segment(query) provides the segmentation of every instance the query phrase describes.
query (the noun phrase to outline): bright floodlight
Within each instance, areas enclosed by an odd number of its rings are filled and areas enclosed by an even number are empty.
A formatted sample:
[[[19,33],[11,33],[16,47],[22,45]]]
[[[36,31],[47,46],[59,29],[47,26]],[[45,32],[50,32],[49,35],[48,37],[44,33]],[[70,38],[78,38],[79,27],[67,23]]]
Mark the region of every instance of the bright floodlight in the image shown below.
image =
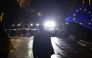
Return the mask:
[[[33,26],[33,24],[29,24],[32,26]]]
[[[45,22],[44,26],[47,27],[55,27],[55,23],[51,21],[47,22]]]

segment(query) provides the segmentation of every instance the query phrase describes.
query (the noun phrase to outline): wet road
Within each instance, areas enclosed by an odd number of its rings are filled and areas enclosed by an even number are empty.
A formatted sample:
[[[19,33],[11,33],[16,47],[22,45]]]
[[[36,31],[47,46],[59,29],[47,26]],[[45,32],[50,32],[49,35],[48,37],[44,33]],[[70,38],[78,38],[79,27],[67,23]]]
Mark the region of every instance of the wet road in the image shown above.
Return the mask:
[[[62,56],[69,58],[92,58],[92,51],[89,47],[81,46],[80,43],[79,45],[77,41],[73,40],[66,39],[55,37],[53,37],[51,38],[53,47],[55,52],[55,55],[59,55],[58,54],[61,56],[63,57],[57,57],[58,58],[62,58],[64,57]],[[33,58],[32,50],[33,40],[34,37],[33,36],[31,37],[15,36],[11,37],[10,36],[13,45],[14,47],[14,52],[13,52],[9,54],[9,58]],[[52,58],[55,57],[54,55]]]
[[[13,45],[14,47],[14,52],[13,52],[9,54],[9,58],[33,58],[32,54],[33,56],[32,51],[32,49],[33,37],[19,37],[13,36],[15,37],[10,37]]]
[[[55,37],[52,38],[52,43],[54,44],[52,44],[54,48],[55,52],[55,54],[58,54],[62,56],[62,58],[92,58],[92,48],[84,44],[80,43],[80,41],[73,40],[61,38]],[[91,44],[92,44],[92,43],[91,42]]]

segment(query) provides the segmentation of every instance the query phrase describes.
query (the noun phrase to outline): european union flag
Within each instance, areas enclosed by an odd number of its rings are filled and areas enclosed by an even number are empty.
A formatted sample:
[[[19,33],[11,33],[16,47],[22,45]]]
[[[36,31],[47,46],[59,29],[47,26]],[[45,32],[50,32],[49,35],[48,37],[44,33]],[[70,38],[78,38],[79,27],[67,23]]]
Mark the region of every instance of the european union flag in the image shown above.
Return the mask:
[[[70,11],[67,16],[66,15],[65,21],[70,22],[78,23],[79,24],[87,28],[92,30],[92,7],[88,6],[84,4],[75,4],[74,6]]]

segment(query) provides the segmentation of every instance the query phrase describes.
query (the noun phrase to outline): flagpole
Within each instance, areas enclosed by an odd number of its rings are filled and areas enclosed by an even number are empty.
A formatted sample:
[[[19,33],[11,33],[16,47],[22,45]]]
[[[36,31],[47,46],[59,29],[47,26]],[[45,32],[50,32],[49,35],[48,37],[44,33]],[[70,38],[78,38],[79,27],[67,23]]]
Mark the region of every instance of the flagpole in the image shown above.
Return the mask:
[[[69,14],[70,11],[74,6],[77,0],[75,0],[73,4],[68,12]]]
[[[77,0],[75,0],[69,11],[67,13],[64,18],[65,18],[70,11],[73,7],[75,4]],[[63,19],[63,21],[64,21],[64,20]]]

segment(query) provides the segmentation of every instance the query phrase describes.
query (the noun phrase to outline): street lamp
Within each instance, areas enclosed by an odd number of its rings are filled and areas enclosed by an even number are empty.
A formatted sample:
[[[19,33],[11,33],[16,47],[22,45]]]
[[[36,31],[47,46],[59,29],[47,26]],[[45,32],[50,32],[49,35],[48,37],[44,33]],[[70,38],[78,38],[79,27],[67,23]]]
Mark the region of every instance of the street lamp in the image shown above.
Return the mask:
[[[16,25],[19,26],[20,26],[20,24]]]
[[[39,26],[39,24],[35,24],[38,26]]]
[[[32,22],[30,25],[33,26]]]

